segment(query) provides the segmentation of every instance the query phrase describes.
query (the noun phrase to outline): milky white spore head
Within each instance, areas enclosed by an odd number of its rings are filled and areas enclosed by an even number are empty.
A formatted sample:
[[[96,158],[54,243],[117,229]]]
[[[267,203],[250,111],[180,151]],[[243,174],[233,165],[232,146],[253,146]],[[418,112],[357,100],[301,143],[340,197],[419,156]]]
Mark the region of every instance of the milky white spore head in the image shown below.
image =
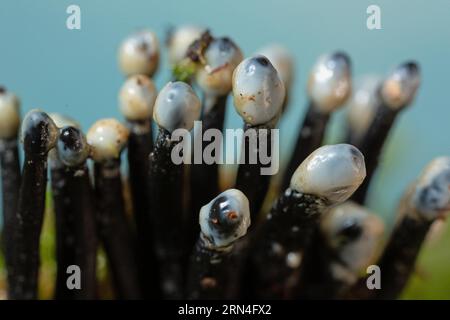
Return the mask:
[[[313,67],[309,77],[307,90],[308,95],[315,107],[321,112],[327,114],[332,112],[343,105],[351,94],[352,83],[351,74],[351,66],[350,59],[345,53],[337,52],[335,53],[321,56]]]
[[[346,144],[336,144],[323,146],[317,149],[304,160],[294,173],[291,179],[290,185],[291,189],[301,193],[315,195],[325,199],[332,204],[342,202],[348,199],[361,184],[366,176],[364,157],[360,151],[354,146]]]
[[[0,87],[0,139],[7,139],[16,138],[18,135],[20,124],[20,101],[14,93],[7,91],[4,87]]]
[[[205,28],[193,25],[182,25],[172,30],[169,37],[168,42],[169,59],[171,64],[174,65],[184,59],[187,51],[189,47],[195,40],[199,39],[206,30]]]
[[[446,217],[450,212],[450,157],[439,157],[430,162],[424,170],[416,182],[413,188],[410,207],[411,205],[413,207],[415,212],[423,218],[430,221],[440,218]]]
[[[243,59],[242,53],[239,47],[230,39],[226,37],[217,38],[212,41],[204,52],[205,64],[196,72],[196,81],[200,87],[207,95],[216,96],[222,96],[228,94],[232,88],[232,76],[234,70]]]
[[[245,235],[250,224],[249,202],[246,196],[240,191],[236,189],[229,189],[219,195],[210,202],[201,208],[199,216],[199,221],[202,233],[212,247],[221,248],[229,246],[238,239]]]
[[[277,118],[280,113],[285,97],[285,87],[276,70],[267,58],[260,55],[243,60],[234,71],[232,83],[233,85],[233,93],[234,103],[236,110],[246,123],[253,125],[260,125],[268,123]]]
[[[327,245],[339,259],[340,261],[344,262],[345,266],[355,273],[362,271],[376,258],[384,231],[384,225],[381,219],[364,207],[351,201],[347,201],[332,208],[321,217],[320,228]]]
[[[121,153],[128,141],[129,132],[127,128],[117,120],[112,118],[104,119],[95,122],[86,135],[87,141],[91,148],[91,153],[92,159],[96,162],[103,162],[119,158]]]
[[[118,57],[119,61],[119,66],[124,75],[129,76],[139,74],[144,74],[150,76],[152,76],[156,70],[159,62],[159,44],[155,33],[149,30],[142,30],[127,37],[122,43],[119,49]]]
[[[348,114],[348,122],[352,131],[352,134],[359,136],[363,135],[367,130],[375,116],[376,110],[380,103],[380,98],[378,93],[382,82],[381,78],[377,76],[367,76],[358,80],[349,102]]]
[[[157,93],[156,87],[151,79],[144,75],[136,75],[128,78],[120,89],[119,96],[119,104],[120,110],[126,119],[132,121],[139,121],[151,119],[153,112],[153,107],[156,99]]]
[[[398,66],[387,76],[382,85],[381,90],[381,96],[386,105],[393,110],[399,110],[411,104],[415,97],[420,84],[420,71],[418,65],[414,62],[408,62]]]
[[[177,81],[179,82],[169,82],[159,93],[156,100],[153,113],[153,117],[158,126],[170,132],[174,131],[176,129],[181,129],[192,130],[195,121],[199,119],[201,110],[201,103],[191,86],[183,82]]]

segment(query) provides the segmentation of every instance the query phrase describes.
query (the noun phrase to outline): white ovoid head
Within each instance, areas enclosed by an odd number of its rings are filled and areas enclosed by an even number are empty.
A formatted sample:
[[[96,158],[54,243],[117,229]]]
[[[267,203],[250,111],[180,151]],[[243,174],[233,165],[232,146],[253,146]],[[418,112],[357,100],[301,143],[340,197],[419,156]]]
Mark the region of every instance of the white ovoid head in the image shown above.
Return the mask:
[[[278,72],[280,78],[283,82],[286,89],[288,91],[292,83],[293,78],[294,66],[294,60],[292,55],[290,51],[285,47],[281,45],[277,44],[272,44],[258,51],[258,54],[262,55],[268,58],[269,60]]]
[[[281,110],[285,97],[285,87],[276,70],[268,59],[262,55],[259,55],[243,60],[234,71],[233,76],[232,83],[234,103],[236,110],[246,123],[253,125],[258,125],[265,124],[277,118]]]
[[[390,108],[394,110],[399,110],[411,104],[415,97],[417,91],[420,85],[420,71],[418,65],[414,62],[409,62],[402,64],[396,68],[387,76],[382,85],[381,90],[381,96],[385,104]]]
[[[324,198],[331,204],[342,202],[348,199],[361,184],[366,176],[364,157],[360,151],[354,146],[346,144],[336,144],[323,146],[317,149],[304,160],[294,173],[291,179],[290,185],[291,189],[304,194],[309,194]]]
[[[0,139],[7,139],[16,138],[18,135],[20,124],[20,102],[16,95],[11,92],[6,90],[4,87],[0,87]]]
[[[202,27],[193,25],[183,25],[171,30],[167,43],[168,47],[169,60],[172,65],[176,64],[185,58],[186,53],[189,47],[195,40],[199,39],[206,29]]]
[[[102,162],[119,158],[121,152],[127,144],[129,133],[128,129],[116,119],[110,118],[100,120],[94,123],[87,133],[87,141],[91,148],[91,157],[96,162]]]
[[[199,216],[199,222],[203,236],[207,239],[211,246],[217,248],[226,247],[245,235],[251,222],[250,217],[249,202],[246,196],[240,191],[236,189],[229,189],[220,194],[209,203],[201,208]]]
[[[205,65],[198,70],[196,74],[196,81],[200,87],[207,95],[220,96],[228,94],[232,88],[232,76],[234,70],[243,59],[242,53],[239,47],[230,39],[226,37],[217,38],[212,41],[204,53]]]
[[[374,117],[376,110],[380,103],[380,98],[378,92],[382,82],[381,78],[377,76],[366,76],[356,81],[356,86],[352,93],[349,103],[347,117],[348,115],[348,122],[353,134],[360,136],[366,132]]]
[[[384,225],[381,219],[364,207],[357,204],[351,201],[347,201],[332,208],[322,216],[320,224],[321,233],[324,238],[327,245],[339,259],[351,270],[355,272],[363,271],[377,256],[383,235],[384,231]]]
[[[329,113],[334,111],[345,103],[351,93],[352,86],[350,58],[345,53],[339,52],[321,56],[314,66],[309,76],[307,91],[309,97],[316,108],[323,113]]]
[[[22,122],[21,131],[21,141],[24,146],[25,153],[31,155],[38,155],[43,156],[47,154],[55,145],[59,135],[59,131],[57,126],[48,114],[38,109],[33,109],[26,114]]]
[[[142,30],[135,33],[126,38],[122,43],[119,49],[118,57],[119,61],[119,66],[124,75],[129,76],[139,74],[144,74],[151,77],[157,68],[159,60],[159,44],[155,33],[149,30]]]
[[[159,93],[156,100],[153,113],[153,117],[158,126],[170,132],[180,128],[188,130],[192,129],[195,121],[199,119],[201,110],[201,103],[191,86],[183,82],[177,81],[179,82],[169,82]]]
[[[72,126],[66,126],[60,130],[60,134],[56,146],[56,150],[58,155],[58,159],[65,165],[71,167],[75,167],[84,164],[88,157],[90,153],[90,147],[87,142],[86,138],[80,129]]]
[[[144,75],[135,75],[128,78],[120,89],[119,96],[119,104],[120,110],[126,119],[132,121],[147,120],[151,119],[153,112],[153,108],[157,95],[157,90],[152,80],[148,77]]]
[[[67,126],[71,126],[76,128],[80,128],[80,124],[77,121],[70,117],[59,113],[49,113],[50,118],[52,119],[58,128],[62,128]]]
[[[418,215],[425,219],[430,221],[447,216],[450,212],[450,157],[439,157],[430,162],[419,177],[414,186],[410,205]]]

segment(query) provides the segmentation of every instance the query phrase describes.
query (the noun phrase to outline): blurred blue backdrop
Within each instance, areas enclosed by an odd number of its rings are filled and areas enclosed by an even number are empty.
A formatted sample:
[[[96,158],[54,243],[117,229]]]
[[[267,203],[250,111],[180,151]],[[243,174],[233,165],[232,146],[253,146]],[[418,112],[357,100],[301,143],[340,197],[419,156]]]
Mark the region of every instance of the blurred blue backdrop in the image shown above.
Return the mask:
[[[415,59],[421,64],[423,77],[422,87],[414,105],[401,115],[391,139],[371,196],[370,206],[390,221],[399,196],[428,161],[436,156],[450,153],[450,108],[448,104],[448,80],[450,73],[450,0],[423,1],[417,0],[384,0],[322,1],[275,0],[277,1],[245,0],[210,1],[204,0],[179,1],[169,0],[160,1],[52,0],[27,1],[21,0],[2,0],[0,4],[0,83],[21,96],[23,114],[31,108],[38,107],[50,112],[58,112],[74,116],[86,130],[98,117],[120,117],[117,107],[117,92],[123,79],[117,68],[116,53],[120,41],[131,32],[142,27],[149,27],[158,33],[162,43],[168,26],[190,23],[208,27],[217,35],[229,35],[239,44],[247,56],[269,43],[277,42],[286,46],[293,52],[296,64],[294,90],[288,114],[282,121],[282,151],[286,152],[290,149],[306,104],[305,85],[308,71],[319,54],[338,49],[346,50],[352,56],[354,76],[368,73],[383,74],[397,64],[407,59]],[[382,30],[369,31],[366,27],[366,9],[371,3],[381,6]],[[82,29],[73,31],[66,28],[66,7],[74,3],[81,7]],[[328,141],[336,141],[343,119],[343,112],[338,112],[328,136]],[[157,86],[161,88],[170,75],[165,57],[156,78]],[[233,112],[228,112],[228,127],[239,127],[242,120]]]

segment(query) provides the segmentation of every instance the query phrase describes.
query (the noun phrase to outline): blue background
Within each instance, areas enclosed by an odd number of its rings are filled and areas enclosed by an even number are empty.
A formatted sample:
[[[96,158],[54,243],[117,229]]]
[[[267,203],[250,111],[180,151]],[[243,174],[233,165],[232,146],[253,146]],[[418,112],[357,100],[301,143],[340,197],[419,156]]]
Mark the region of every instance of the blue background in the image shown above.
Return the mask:
[[[401,115],[387,148],[381,171],[376,179],[369,206],[391,221],[397,201],[403,190],[416,176],[426,163],[436,156],[450,153],[450,108],[448,104],[450,64],[450,0],[422,1],[401,0],[393,1],[289,1],[285,0],[267,1],[256,0],[252,1],[208,1],[204,0],[174,1],[72,0],[8,1],[2,0],[0,6],[0,82],[21,96],[23,112],[38,107],[47,111],[68,114],[79,120],[85,130],[100,117],[121,117],[117,108],[117,91],[123,79],[117,67],[116,52],[120,41],[131,32],[142,27],[150,27],[160,36],[162,48],[165,32],[169,26],[190,23],[210,27],[215,35],[229,35],[239,44],[247,56],[266,44],[277,42],[286,46],[294,53],[296,64],[294,90],[288,114],[282,121],[282,151],[289,150],[306,105],[305,84],[309,70],[317,57],[322,53],[338,49],[346,50],[352,56],[354,76],[368,73],[383,74],[398,63],[411,58],[417,60],[422,68],[423,79],[421,89],[413,106]],[[369,31],[366,27],[366,9],[371,3],[381,6],[382,30]],[[74,3],[81,7],[82,29],[71,31],[66,28],[66,7]],[[342,126],[343,111],[333,118],[333,125],[328,135],[328,141],[335,142]],[[169,76],[166,58],[155,79],[160,89]],[[228,127],[240,127],[241,119],[233,112],[228,112]]]

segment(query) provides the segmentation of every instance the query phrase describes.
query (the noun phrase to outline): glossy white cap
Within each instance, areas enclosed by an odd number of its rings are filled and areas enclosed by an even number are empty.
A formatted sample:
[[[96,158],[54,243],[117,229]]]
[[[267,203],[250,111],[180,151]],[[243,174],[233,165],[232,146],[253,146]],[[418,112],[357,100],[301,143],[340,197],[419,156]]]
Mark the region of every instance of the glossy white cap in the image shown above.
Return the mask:
[[[153,108],[157,95],[157,90],[152,80],[148,77],[144,75],[135,75],[128,78],[120,89],[119,96],[119,104],[120,110],[126,119],[132,121],[143,120],[147,120],[151,119],[153,112]]]
[[[109,118],[107,119],[102,119],[95,122],[86,135],[88,144],[91,146],[91,157],[96,162],[101,162],[119,158],[121,152],[127,144],[129,133],[128,129],[116,119]]]
[[[304,160],[294,173],[291,179],[290,188],[304,194],[309,194],[321,197],[332,203],[338,203],[347,200],[362,183],[366,175],[364,157],[360,151],[354,146],[348,144],[325,145],[317,149]]]
[[[170,132],[180,128],[191,130],[194,125],[194,121],[199,120],[201,109],[201,103],[191,86],[183,82],[177,81],[179,82],[170,82],[162,89],[158,95],[155,103],[153,117],[158,126]]]
[[[236,189],[230,189],[223,192],[206,205],[201,208],[199,216],[199,222],[203,236],[208,241],[210,246],[217,248],[226,247],[245,235],[250,224],[250,217],[249,202],[246,196],[240,191]]]
[[[399,66],[391,72],[391,73],[384,81],[381,90],[381,96],[386,105],[393,110],[399,110],[411,104],[415,97],[417,91],[420,85],[420,71],[418,65],[413,62],[408,62]]]
[[[450,157],[439,157],[429,163],[424,170],[414,186],[411,201],[411,205],[415,212],[423,218],[430,221],[447,216],[450,212]]]
[[[240,49],[233,41],[226,37],[221,38],[214,38],[204,53],[205,64],[196,72],[196,81],[205,94],[211,96],[222,96],[228,94],[232,88],[232,76],[234,70],[243,59],[243,55]]]
[[[235,109],[246,123],[253,125],[260,125],[268,123],[277,118],[281,110],[285,97],[285,88],[283,83],[279,76],[277,71],[266,57],[258,55],[242,61],[234,71],[233,76],[233,94]]]
[[[325,239],[327,244],[345,265],[348,268],[355,272],[361,271],[369,265],[377,257],[384,231],[384,225],[381,219],[366,208],[351,201],[347,201],[332,208],[322,216],[320,224],[321,232]]]
[[[0,87],[0,139],[7,139],[16,138],[18,135],[20,124],[20,102],[16,95],[2,87]]]
[[[168,40],[169,62],[173,65],[179,62],[184,59],[187,51],[189,47],[195,40],[199,39],[206,29],[199,26],[191,25],[182,25],[172,30]]]
[[[335,53],[321,56],[313,67],[309,77],[307,91],[309,97],[317,109],[326,114],[334,111],[345,103],[351,93],[352,84],[350,59],[345,53],[337,52]]]
[[[155,33],[149,30],[142,30],[127,37],[122,43],[119,49],[118,57],[119,61],[119,66],[124,75],[129,76],[139,74],[144,74],[149,76],[153,75],[157,68],[159,60],[159,44]]]

